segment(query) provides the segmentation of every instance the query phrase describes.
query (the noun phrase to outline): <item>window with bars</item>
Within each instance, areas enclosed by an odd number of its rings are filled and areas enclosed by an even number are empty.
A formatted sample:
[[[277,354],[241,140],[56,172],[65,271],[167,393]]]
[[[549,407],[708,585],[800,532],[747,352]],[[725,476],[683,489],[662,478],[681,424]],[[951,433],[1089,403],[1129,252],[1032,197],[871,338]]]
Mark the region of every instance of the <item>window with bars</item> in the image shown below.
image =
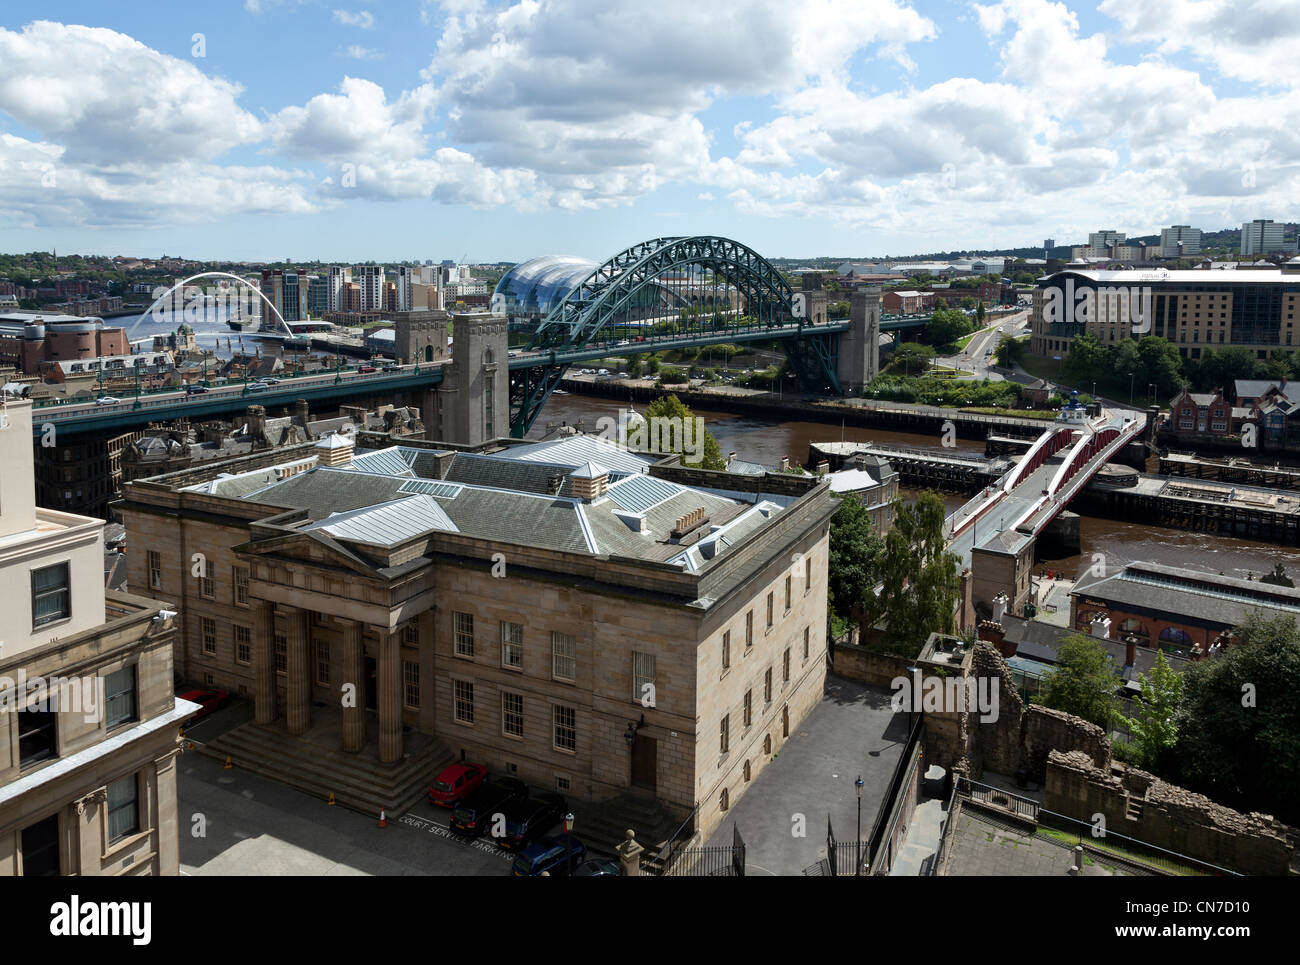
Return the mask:
[[[250,664],[252,643],[251,636],[251,628],[235,624],[234,629],[235,657],[237,662],[243,664]]]
[[[633,700],[653,708],[657,703],[656,662],[655,655],[633,651]]]
[[[317,683],[328,686],[330,682],[330,654],[328,642],[319,639],[316,643],[316,673]]]
[[[132,774],[108,785],[107,790],[107,800],[109,835],[109,843],[114,843],[140,830],[138,800],[138,784],[136,775]]]
[[[576,708],[562,705],[555,705],[553,709],[554,729],[554,747],[559,750],[571,752],[576,752]]]
[[[523,695],[503,691],[502,696],[502,723],[503,733],[507,736],[522,738],[524,734],[524,712]]]
[[[474,723],[474,685],[468,681],[454,680],[454,715],[457,722],[470,724]]]
[[[720,725],[720,753],[724,755],[728,753],[729,749],[729,715],[724,715],[721,720]]]
[[[752,724],[752,689],[745,692],[743,700],[743,726],[747,727]]]
[[[772,667],[766,669],[764,677],[764,698],[765,702],[770,702],[772,698]]]
[[[201,638],[202,652],[206,655],[216,655],[216,620],[204,616],[201,620]]]
[[[729,669],[731,665],[731,649],[730,630],[723,632],[722,639],[722,651],[721,655],[722,661],[722,669],[725,670]]]
[[[238,566],[232,566],[232,586],[233,602],[239,606],[249,606],[249,583],[250,575],[248,567]]]
[[[420,678],[418,661],[402,661],[403,679],[403,694],[404,706],[414,710],[420,707]]]
[[[454,652],[457,657],[474,657],[474,627],[472,614],[458,612],[454,612]]]
[[[553,677],[556,679],[572,681],[576,679],[576,639],[571,635],[553,631],[551,635],[552,639]]]
[[[106,727],[110,729],[120,724],[137,720],[136,677],[136,665],[130,665],[104,676],[104,702]]]
[[[157,551],[147,551],[147,563],[149,587],[152,589],[162,589],[162,570],[160,553]]]
[[[523,666],[522,625],[501,621],[500,626],[501,656],[502,666],[509,669],[522,670]]]
[[[279,634],[275,634],[274,639],[274,660],[276,672],[282,674],[287,674],[287,639],[285,635]]]
[[[31,576],[32,612],[34,629],[47,624],[68,618],[70,614],[70,581],[69,564],[65,562],[33,570]]]

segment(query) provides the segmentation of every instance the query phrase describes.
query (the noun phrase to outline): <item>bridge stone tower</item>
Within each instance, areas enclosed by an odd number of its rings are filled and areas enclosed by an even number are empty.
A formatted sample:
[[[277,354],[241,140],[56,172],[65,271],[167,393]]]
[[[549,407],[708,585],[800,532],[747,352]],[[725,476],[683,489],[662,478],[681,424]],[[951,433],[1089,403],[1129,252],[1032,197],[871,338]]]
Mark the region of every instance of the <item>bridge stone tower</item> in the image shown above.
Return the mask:
[[[446,359],[448,352],[447,312],[439,310],[415,310],[396,313],[394,328],[396,354],[403,363],[427,363]]]
[[[427,428],[443,441],[473,446],[489,439],[510,436],[507,319],[504,314],[464,313],[452,315],[452,363],[445,371],[443,381],[436,395],[442,423],[431,422],[427,411],[423,417]]]
[[[811,272],[801,275],[801,290],[804,298],[805,308],[805,317],[808,322],[814,324],[821,324],[826,321],[827,315],[828,296],[826,291],[823,287],[822,277],[820,273]]]
[[[850,306],[850,329],[841,335],[838,365],[838,376],[841,388],[848,394],[856,394],[879,374],[879,346],[881,307],[881,289],[877,285],[853,291]]]

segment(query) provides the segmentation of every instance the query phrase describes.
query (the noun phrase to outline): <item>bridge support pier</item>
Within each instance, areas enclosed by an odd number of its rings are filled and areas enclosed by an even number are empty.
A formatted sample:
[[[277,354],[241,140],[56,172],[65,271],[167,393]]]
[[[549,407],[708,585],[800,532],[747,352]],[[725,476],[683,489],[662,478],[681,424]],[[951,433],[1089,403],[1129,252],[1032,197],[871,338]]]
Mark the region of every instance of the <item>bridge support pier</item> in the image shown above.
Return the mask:
[[[881,289],[876,285],[853,292],[850,304],[850,328],[840,336],[840,346],[838,356],[838,379],[842,390],[847,394],[856,395],[879,374],[879,348],[881,305]]]
[[[453,314],[452,364],[447,369],[439,392],[444,394],[438,400],[444,441],[467,445],[473,445],[510,435],[510,381],[508,365],[507,319],[504,314]]]

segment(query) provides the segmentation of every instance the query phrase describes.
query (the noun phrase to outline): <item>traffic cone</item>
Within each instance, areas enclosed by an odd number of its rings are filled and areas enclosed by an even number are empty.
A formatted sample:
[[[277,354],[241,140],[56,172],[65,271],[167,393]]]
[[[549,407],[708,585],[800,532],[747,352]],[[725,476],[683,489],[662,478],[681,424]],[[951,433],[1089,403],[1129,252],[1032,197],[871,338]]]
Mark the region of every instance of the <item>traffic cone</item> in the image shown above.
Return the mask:
[[[333,807],[336,803],[334,792],[330,791],[328,799],[327,804]]]
[[[233,764],[230,756],[227,756],[224,765],[224,769],[233,769]]]
[[[384,829],[387,825],[386,818],[386,810],[381,808],[381,812],[379,822],[379,827]]]

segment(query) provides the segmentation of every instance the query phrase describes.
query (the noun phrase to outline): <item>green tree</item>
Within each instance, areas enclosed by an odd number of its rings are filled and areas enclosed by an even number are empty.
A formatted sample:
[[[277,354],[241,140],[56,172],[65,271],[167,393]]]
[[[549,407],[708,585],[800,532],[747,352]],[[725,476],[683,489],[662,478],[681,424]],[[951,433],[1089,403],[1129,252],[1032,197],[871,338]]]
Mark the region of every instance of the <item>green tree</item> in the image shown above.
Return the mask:
[[[1184,698],[1177,715],[1179,736],[1177,755],[1181,783],[1231,807],[1268,812],[1291,825],[1300,821],[1300,691],[1294,684],[1300,677],[1300,629],[1292,616],[1281,615],[1268,619],[1254,612],[1234,632],[1234,641],[1217,657],[1196,661],[1185,670]]]
[[[848,493],[842,499],[838,510],[832,518],[829,537],[828,585],[828,609],[831,615],[843,623],[860,624],[879,578],[879,564],[884,545],[861,498],[855,493]]]
[[[1088,381],[1098,379],[1106,369],[1107,352],[1094,335],[1085,332],[1072,340],[1065,366],[1067,374],[1075,381]]]
[[[940,346],[953,343],[971,331],[971,325],[968,316],[960,310],[936,308],[926,326],[927,338],[931,345]]]
[[[902,343],[895,350],[890,366],[893,371],[911,375],[923,375],[928,371],[932,354],[932,349],[918,343]]]
[[[683,455],[682,463],[693,468],[721,471],[726,469],[726,460],[716,439],[707,429],[703,430],[703,446],[692,435],[689,447],[686,444],[685,427],[689,425],[693,434],[696,425],[694,412],[675,396],[670,394],[655,400],[646,407],[645,418],[680,419],[684,428],[681,438],[681,446],[676,451],[681,452],[688,448],[695,449],[701,455],[697,458],[688,458],[687,454]],[[660,432],[661,441],[666,433]]]
[[[914,504],[898,498],[894,505],[894,523],[887,536],[881,564],[881,589],[870,616],[873,621],[883,618],[885,625],[883,645],[891,652],[910,657],[917,656],[931,632],[952,633],[959,592],[959,557],[947,551],[944,527],[946,508],[941,496],[927,491]]]
[[[1135,763],[1145,768],[1167,772],[1169,768],[1169,757],[1177,742],[1178,734],[1176,713],[1183,699],[1184,683],[1182,675],[1171,668],[1163,653],[1158,651],[1156,662],[1149,677],[1144,674],[1139,675],[1140,701],[1136,706],[1136,717],[1124,719],[1133,738],[1132,748],[1136,755]]]
[[[1019,363],[1023,357],[1024,351],[1024,343],[1008,335],[1003,335],[998,344],[995,354],[995,358],[999,366],[1009,368]]]
[[[1146,380],[1155,383],[1157,389],[1163,396],[1168,396],[1177,391],[1182,382],[1182,360],[1177,347],[1163,337],[1153,336],[1145,336],[1138,342],[1138,350],[1144,365]]]
[[[1042,692],[1034,700],[1042,705],[1074,715],[1109,730],[1116,714],[1113,696],[1120,682],[1110,655],[1097,641],[1083,634],[1073,634],[1064,641],[1057,651],[1057,670],[1046,679]]]
[[[976,306],[975,317],[977,327],[984,327],[986,316],[985,308],[983,302],[979,302]]]

